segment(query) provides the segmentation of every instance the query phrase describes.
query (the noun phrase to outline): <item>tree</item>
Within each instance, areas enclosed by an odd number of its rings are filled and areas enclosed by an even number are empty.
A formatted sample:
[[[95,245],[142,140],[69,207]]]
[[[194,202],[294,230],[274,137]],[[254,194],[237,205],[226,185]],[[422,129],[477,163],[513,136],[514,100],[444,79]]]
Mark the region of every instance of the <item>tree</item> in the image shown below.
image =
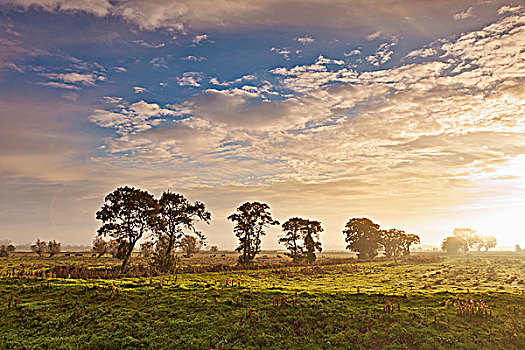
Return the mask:
[[[515,251],[518,252],[522,252],[522,247],[521,249],[520,245],[516,245],[515,247]]]
[[[483,246],[485,249],[485,251],[489,251],[488,250],[496,247],[497,245],[497,239],[493,236],[486,236],[484,237],[483,238]]]
[[[319,233],[323,231],[320,221],[311,220],[307,220],[306,226],[302,233],[303,233],[304,241],[305,253],[305,258],[308,263],[313,263],[316,259],[315,251],[322,251],[321,243],[319,240]]]
[[[107,242],[107,252],[111,254],[112,258],[114,258],[118,256],[120,256],[119,253],[119,243],[115,240],[110,240],[108,241]]]
[[[269,211],[270,208],[267,204],[258,202],[246,202],[237,208],[237,212],[228,216],[228,220],[235,222],[234,231],[239,240],[239,245],[235,250],[243,253],[239,258],[239,263],[244,264],[251,263],[256,255],[260,252],[261,242],[261,236],[265,235],[264,229],[272,225],[279,225],[278,221],[273,219],[271,214]]]
[[[471,247],[477,249],[475,250],[479,251],[483,248],[485,239],[486,237],[478,235],[473,235],[470,240],[471,246]]]
[[[186,235],[181,240],[180,249],[188,256],[190,256],[194,254],[199,252],[202,245],[202,241],[197,238],[198,237]]]
[[[99,258],[105,254],[108,250],[108,243],[104,239],[100,237],[96,237],[93,241],[92,251],[98,254],[96,258]]]
[[[8,252],[14,252],[16,249],[16,247],[12,244],[8,244],[6,248]]]
[[[397,256],[401,254],[403,249],[402,244],[402,235],[405,235],[404,231],[396,229],[391,229],[387,230],[380,230],[382,241],[381,239],[381,243],[385,250],[385,256],[390,257]]]
[[[465,252],[468,251],[467,244],[463,238],[455,237],[456,236],[446,237],[442,244],[441,249],[446,252],[450,254],[456,254],[460,252],[461,251]]]
[[[209,224],[211,219],[211,213],[207,211],[204,203],[196,201],[192,203],[182,195],[168,191],[163,193],[159,201],[159,219],[153,232],[159,242],[162,241],[161,244],[163,248],[160,252],[168,255],[172,255],[173,251],[181,245],[183,238],[188,234],[183,230],[188,230],[200,240],[201,244],[205,241],[205,237],[200,231],[196,230],[195,225],[199,220]]]
[[[218,246],[215,245],[210,247],[210,252],[215,253],[217,253],[219,251]]]
[[[167,247],[166,246],[166,240],[161,240],[156,242],[152,260],[150,261],[151,266],[160,272],[165,273],[171,273],[176,272],[177,267],[179,263],[179,258],[173,254],[166,254]]]
[[[453,231],[453,236],[461,239],[465,242],[464,251],[466,252],[470,249],[468,248],[473,248],[475,244],[479,239],[477,235],[475,235],[476,231],[472,229],[468,228],[455,228]]]
[[[284,243],[285,247],[291,252],[285,254],[292,258],[294,262],[298,262],[304,259],[305,260],[310,263],[316,260],[315,250],[322,251],[321,244],[319,241],[319,233],[323,231],[321,224],[319,221],[305,219],[294,217],[286,221],[282,226],[285,236],[279,239],[279,243]]]
[[[282,228],[286,236],[279,238],[279,243],[283,243],[290,252],[285,254],[291,258],[296,262],[300,261],[303,257],[304,250],[304,246],[302,246],[300,241],[302,232],[304,228],[306,220],[301,218],[293,217],[288,220],[282,224]]]
[[[379,230],[380,226],[374,223],[370,220],[366,218],[353,218],[348,221],[343,232],[345,236],[345,242],[348,243],[346,249],[353,251],[358,253],[358,258],[360,259],[369,258],[370,259],[375,257],[379,248],[381,247],[381,234]]]
[[[401,245],[402,251],[404,255],[410,255],[410,246],[414,244],[420,244],[420,237],[414,234],[404,234],[404,232],[401,236]]]
[[[61,243],[54,240],[53,241],[49,241],[47,245],[47,249],[49,253],[49,257],[52,257],[57,254],[61,251]]]
[[[9,257],[9,254],[7,249],[5,245],[1,245],[0,250],[0,257]]]
[[[127,265],[136,244],[145,234],[151,231],[155,228],[158,221],[158,204],[154,197],[146,191],[127,186],[125,187],[120,187],[105,197],[105,202],[103,206],[96,214],[96,218],[102,221],[103,225],[99,228],[98,233],[99,237],[108,235],[116,240],[119,245],[117,257],[122,260],[121,273],[125,273]]]
[[[140,246],[140,252],[143,258],[148,258],[153,255],[154,249],[154,243],[150,241],[149,241],[142,243]]]
[[[40,239],[36,239],[38,240],[34,243],[36,244],[31,245],[31,250],[38,254],[39,257],[42,257],[42,255],[47,249],[47,243],[44,241],[40,241]]]

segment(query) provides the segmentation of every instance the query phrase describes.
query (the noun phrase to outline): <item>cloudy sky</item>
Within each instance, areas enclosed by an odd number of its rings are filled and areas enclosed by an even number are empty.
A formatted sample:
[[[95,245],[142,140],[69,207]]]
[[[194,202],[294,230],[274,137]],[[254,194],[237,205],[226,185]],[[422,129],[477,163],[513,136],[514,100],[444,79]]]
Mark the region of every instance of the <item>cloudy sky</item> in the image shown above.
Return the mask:
[[[205,202],[212,212],[213,224],[204,228],[210,243],[232,249],[236,241],[226,216],[245,200],[266,201],[279,221],[298,215],[321,220],[326,231],[320,236],[326,249],[343,248],[342,228],[349,218],[367,216],[385,228],[396,227],[422,236],[422,243],[437,244],[456,227],[471,227],[483,234],[494,234],[503,245],[525,244],[525,1],[445,0],[360,0],[354,1],[300,0],[205,0],[0,0],[0,237],[22,244],[37,239],[57,239],[65,243],[89,244],[100,224],[93,218],[107,193],[124,184],[139,187],[158,195],[168,189]],[[275,248],[278,230],[272,230],[264,242],[264,248]]]

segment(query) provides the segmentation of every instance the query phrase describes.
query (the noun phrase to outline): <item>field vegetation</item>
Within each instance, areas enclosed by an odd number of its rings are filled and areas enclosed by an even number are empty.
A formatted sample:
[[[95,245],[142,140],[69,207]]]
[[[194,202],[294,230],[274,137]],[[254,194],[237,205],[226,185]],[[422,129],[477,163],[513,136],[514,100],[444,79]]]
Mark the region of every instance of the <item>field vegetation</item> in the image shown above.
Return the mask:
[[[293,260],[279,253],[263,251],[251,266],[236,265],[238,253],[218,252],[214,258],[208,252],[181,259],[176,273],[153,274],[144,257],[134,257],[125,276],[120,275],[120,261],[112,257],[72,256],[38,257],[34,254],[18,253],[0,260],[0,346],[5,349],[146,349],[170,348],[191,349],[324,349],[339,348],[362,349],[517,349],[525,347],[525,253],[472,252],[462,255],[419,254],[392,259],[356,260],[348,253],[322,253],[314,264],[292,265]]]

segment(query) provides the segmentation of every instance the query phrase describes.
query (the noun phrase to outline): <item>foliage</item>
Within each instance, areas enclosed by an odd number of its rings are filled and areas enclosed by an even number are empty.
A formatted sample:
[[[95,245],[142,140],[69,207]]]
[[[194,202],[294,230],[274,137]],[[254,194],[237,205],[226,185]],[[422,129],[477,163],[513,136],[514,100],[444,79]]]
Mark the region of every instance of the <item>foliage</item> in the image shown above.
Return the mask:
[[[485,251],[489,251],[488,250],[496,247],[497,245],[497,239],[493,236],[483,236],[483,246],[485,249]]]
[[[96,214],[96,218],[102,221],[102,225],[98,231],[98,236],[104,236],[108,235],[116,240],[119,245],[117,256],[123,260],[120,272],[124,273],[132,252],[137,242],[148,232],[153,230],[157,222],[158,204],[154,197],[146,191],[126,186],[118,188],[114,191],[106,196],[104,205]]]
[[[100,237],[96,237],[93,241],[92,246],[92,251],[97,254],[98,258],[102,257],[107,251],[108,253],[108,243],[104,239]]]
[[[279,239],[279,243],[284,243],[285,247],[291,252],[285,254],[293,259],[294,262],[299,262],[304,260],[310,263],[314,262],[316,259],[315,251],[322,251],[321,244],[319,240],[319,233],[323,231],[322,224],[318,221],[294,217],[282,224],[283,231],[285,232],[285,236]]]
[[[40,241],[40,239],[36,239],[38,240],[34,243],[36,244],[31,245],[31,250],[35,252],[40,257],[41,257],[43,253],[47,251],[47,243],[44,241]]]
[[[13,244],[8,244],[6,248],[8,252],[15,252],[16,248]]]
[[[207,211],[204,203],[196,201],[192,203],[182,195],[168,191],[163,193],[159,201],[159,218],[156,228],[153,232],[158,241],[162,241],[163,251],[166,255],[171,255],[173,251],[181,245],[183,239],[188,234],[183,230],[188,230],[202,242],[204,242],[205,237],[200,231],[196,230],[195,225],[199,220],[209,224],[211,219],[211,213]]]
[[[480,238],[475,234],[476,232],[475,230],[468,228],[455,228],[453,231],[453,236],[463,241],[465,246],[461,249],[465,252],[466,252],[471,248],[472,248],[479,242]]]
[[[381,230],[381,239],[382,237],[381,244],[383,245],[385,252],[385,256],[388,257],[398,256],[402,254],[403,250],[403,243],[402,238],[405,233],[404,231],[395,229],[390,229],[388,230]]]
[[[151,257],[153,255],[154,249],[154,243],[150,241],[147,241],[141,244],[140,245],[140,252],[142,257],[147,258]]]
[[[218,246],[215,245],[210,247],[210,252],[215,253],[217,253],[219,251]]]
[[[120,246],[117,240],[110,240],[106,242],[107,248],[107,252],[110,253],[113,258],[118,257],[116,256],[120,256],[123,254],[119,254],[119,250]]]
[[[518,252],[522,252],[523,251],[521,247],[519,246],[521,245],[516,245],[515,247],[515,251]]]
[[[47,251],[49,252],[49,256],[52,257],[57,254],[61,251],[61,243],[54,240],[53,241],[49,241],[47,244]]]
[[[197,238],[193,236],[185,235],[181,240],[180,247],[183,252],[188,256],[190,256],[200,251],[202,245],[201,241]]]
[[[9,253],[5,245],[2,245],[0,248],[0,257],[8,257],[9,255]]]
[[[359,254],[359,259],[369,259],[374,258],[377,254],[378,250],[381,246],[381,233],[379,229],[380,226],[374,223],[370,220],[366,218],[353,218],[348,221],[343,232],[345,236],[345,242],[348,243],[346,248]]]
[[[278,221],[273,219],[271,214],[269,211],[270,208],[267,204],[258,202],[246,202],[238,207],[236,213],[231,214],[227,219],[235,223],[234,232],[239,240],[239,245],[235,250],[243,253],[239,258],[239,263],[244,264],[251,263],[255,257],[261,250],[261,236],[265,235],[264,229],[271,225],[279,225]]]
[[[402,251],[404,255],[410,255],[410,249],[411,245],[416,244],[420,244],[420,237],[414,234],[405,234],[401,235],[401,245]]]
[[[456,254],[462,251],[465,252],[469,249],[468,248],[466,241],[462,238],[456,237],[451,237],[453,236],[445,238],[445,239],[442,243],[441,249],[446,252],[450,254]]]

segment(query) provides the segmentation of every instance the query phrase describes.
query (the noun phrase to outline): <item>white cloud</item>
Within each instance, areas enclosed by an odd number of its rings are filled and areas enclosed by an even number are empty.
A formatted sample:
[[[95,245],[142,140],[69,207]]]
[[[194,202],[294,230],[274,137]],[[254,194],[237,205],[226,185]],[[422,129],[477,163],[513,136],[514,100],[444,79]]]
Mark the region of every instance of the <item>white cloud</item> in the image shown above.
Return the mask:
[[[314,38],[307,36],[303,36],[305,37],[299,37],[295,38],[296,41],[304,45],[308,45],[311,44],[316,41],[315,40]]]
[[[463,20],[471,17],[475,17],[475,15],[473,13],[473,7],[469,7],[466,11],[455,13],[453,17],[454,20]]]
[[[38,82],[37,84],[42,86],[46,86],[50,87],[66,89],[77,90],[81,89],[79,87],[75,85],[58,82]]]
[[[437,53],[437,51],[433,48],[423,48],[415,50],[414,50],[408,53],[405,57],[406,58],[415,58],[419,57],[424,58],[436,55]]]
[[[131,104],[121,106],[116,110],[112,111],[97,109],[88,117],[90,121],[104,128],[114,128],[119,134],[140,132],[147,130],[164,122],[164,116],[178,116],[180,113],[168,108],[161,108],[158,104],[146,102],[142,100]]]
[[[356,50],[352,50],[347,53],[344,53],[345,57],[346,56],[360,55],[362,52],[358,49],[354,49]]]
[[[523,8],[523,6],[510,6],[506,5],[499,8],[501,9],[498,10],[498,14],[501,15],[508,13],[512,13],[521,11]]]
[[[372,55],[367,56],[365,59],[371,64],[375,66],[379,66],[387,62],[392,58],[393,52],[392,48],[397,44],[398,40],[395,36],[391,42],[384,43],[380,45],[376,52]]]
[[[211,42],[213,41],[209,40],[209,35],[207,34],[198,34],[200,35],[196,35],[191,42],[197,45],[198,45],[204,42]]]
[[[61,81],[65,83],[73,84],[88,85],[94,85],[98,81],[104,81],[104,76],[98,76],[94,74],[72,73],[46,73],[42,75],[51,80],[57,80]]]
[[[438,181],[444,181],[451,187],[462,184],[472,171],[482,171],[487,165],[520,152],[513,140],[525,131],[523,99],[523,63],[518,59],[523,45],[523,17],[508,17],[480,31],[465,34],[456,40],[442,43],[440,49],[445,55],[428,62],[404,65],[397,68],[358,73],[321,55],[312,64],[287,68],[276,68],[271,72],[281,77],[283,86],[300,93],[280,101],[253,102],[263,93],[261,88],[251,84],[219,91],[210,89],[186,101],[169,107],[174,114],[188,116],[171,128],[162,127],[121,137],[109,146],[115,150],[135,150],[134,159],[165,159],[175,163],[173,156],[206,164],[208,176],[221,181],[236,181],[223,172],[225,162],[232,160],[251,165],[238,171],[240,178],[252,171],[273,181],[299,181],[313,183],[338,179],[360,179],[377,193],[396,195],[408,191],[431,191]],[[472,167],[468,174],[458,177],[457,170]],[[470,68],[455,70],[470,62]],[[487,96],[487,86],[492,87]],[[400,184],[393,189],[392,183]]]
[[[272,52],[281,55],[287,60],[291,59],[290,58],[290,55],[292,52],[290,48],[279,48],[273,47],[269,50]]]
[[[181,60],[189,61],[200,62],[206,60],[206,58],[204,57],[199,57],[191,55],[181,58]]]
[[[186,72],[182,74],[182,76],[177,78],[178,84],[181,86],[186,86],[201,87],[200,83],[204,78],[203,74],[199,72]]]
[[[143,40],[134,40],[133,42],[141,46],[147,47],[150,48],[161,48],[165,46],[165,43],[153,44],[147,42]]]

